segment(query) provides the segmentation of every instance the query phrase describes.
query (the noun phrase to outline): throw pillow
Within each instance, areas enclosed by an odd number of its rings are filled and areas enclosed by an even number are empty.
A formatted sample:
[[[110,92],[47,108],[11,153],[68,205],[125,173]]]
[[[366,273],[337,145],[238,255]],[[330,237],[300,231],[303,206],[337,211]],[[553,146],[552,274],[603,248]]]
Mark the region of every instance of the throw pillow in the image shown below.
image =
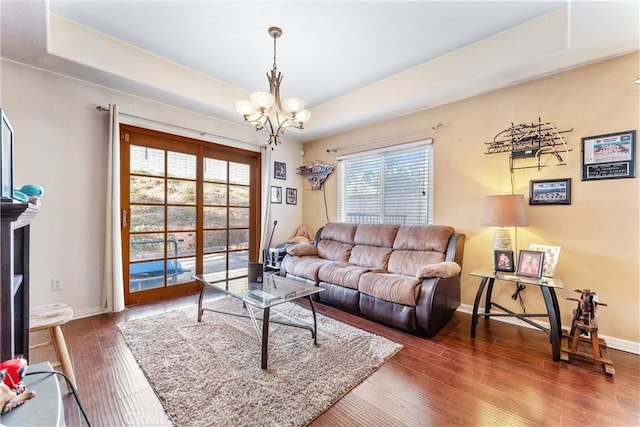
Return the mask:
[[[416,278],[430,278],[434,277],[443,278],[449,278],[455,276],[461,272],[461,268],[456,262],[448,261],[444,261],[442,262],[436,263],[423,266],[419,268],[416,274]]]

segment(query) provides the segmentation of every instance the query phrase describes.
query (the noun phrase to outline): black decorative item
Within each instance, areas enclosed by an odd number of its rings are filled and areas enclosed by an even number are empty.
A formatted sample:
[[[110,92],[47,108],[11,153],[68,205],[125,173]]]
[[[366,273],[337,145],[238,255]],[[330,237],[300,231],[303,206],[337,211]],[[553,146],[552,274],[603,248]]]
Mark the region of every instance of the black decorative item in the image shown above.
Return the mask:
[[[568,147],[561,134],[574,131],[573,129],[559,130],[549,122],[543,123],[539,117],[538,123],[527,123],[513,124],[500,132],[495,136],[492,142],[487,142],[485,154],[492,154],[510,152],[510,169],[540,168],[549,166],[566,165],[569,152],[573,150]],[[514,167],[515,159],[525,159],[535,157],[537,164],[533,166]],[[553,160],[554,164],[548,164],[549,160]]]
[[[1,155],[0,176],[1,198],[2,201],[13,201],[13,130],[5,114],[4,110],[0,109],[1,123],[1,134],[0,138],[1,144]]]
[[[571,205],[571,178],[566,178],[564,179],[530,180],[529,205]]]
[[[582,181],[593,180],[627,178],[634,178],[636,173],[635,171],[636,141],[636,130],[628,131],[581,138],[582,146]]]

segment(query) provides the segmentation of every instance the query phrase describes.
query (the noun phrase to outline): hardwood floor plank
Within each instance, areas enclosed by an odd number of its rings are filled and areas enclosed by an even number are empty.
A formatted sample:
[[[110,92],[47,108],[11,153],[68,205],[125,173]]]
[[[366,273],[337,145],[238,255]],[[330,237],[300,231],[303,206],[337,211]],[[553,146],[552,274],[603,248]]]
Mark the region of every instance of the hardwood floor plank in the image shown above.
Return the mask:
[[[604,374],[601,366],[577,362],[555,362],[551,360],[551,348],[546,334],[537,330],[492,320],[479,322],[477,337],[470,338],[470,314],[457,312],[443,329],[432,338],[408,334],[322,304],[315,304],[318,312],[402,344],[404,348],[377,371],[317,418],[312,426],[415,426],[432,425],[535,426],[584,425],[640,425],[640,356],[608,349],[616,371],[613,377]],[[120,313],[100,315],[72,321],[63,327],[76,375],[81,400],[94,426],[155,425],[170,425],[161,405],[129,351],[116,326],[119,322],[195,305],[197,296],[189,295],[181,298],[131,307]],[[71,395],[64,395],[65,417],[68,426],[82,426],[80,414]],[[53,353],[44,349],[33,351],[31,363],[49,359]],[[209,292],[206,300],[220,298],[220,293]]]

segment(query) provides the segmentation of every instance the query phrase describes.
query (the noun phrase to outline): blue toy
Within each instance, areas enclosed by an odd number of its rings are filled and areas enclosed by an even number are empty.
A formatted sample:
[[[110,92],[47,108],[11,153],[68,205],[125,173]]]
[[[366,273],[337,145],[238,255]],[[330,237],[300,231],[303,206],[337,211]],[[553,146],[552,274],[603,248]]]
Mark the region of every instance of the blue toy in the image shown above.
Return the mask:
[[[19,189],[14,189],[13,197],[14,199],[24,203],[30,202],[33,196],[37,201],[43,194],[43,190],[42,186],[38,185],[25,185]]]
[[[43,187],[39,185],[24,185],[23,187],[18,190],[28,196],[33,196],[42,197],[43,193]]]

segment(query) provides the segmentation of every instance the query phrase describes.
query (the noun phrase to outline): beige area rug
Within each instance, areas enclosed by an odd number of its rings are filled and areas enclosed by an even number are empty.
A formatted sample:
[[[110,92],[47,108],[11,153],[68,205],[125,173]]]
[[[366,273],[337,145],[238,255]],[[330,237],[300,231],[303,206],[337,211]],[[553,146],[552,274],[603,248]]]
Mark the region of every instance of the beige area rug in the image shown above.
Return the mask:
[[[270,324],[268,370],[260,369],[260,345],[253,327],[248,319],[205,311],[202,323],[197,323],[197,305],[188,308],[125,322],[118,325],[128,345],[175,426],[250,426],[254,425],[297,426],[308,424],[350,390],[364,380],[402,347],[388,339],[368,333],[322,315],[318,314],[318,345],[314,346],[310,331],[276,324]],[[311,310],[292,303],[285,303],[271,309],[271,318],[295,323],[312,324]],[[208,307],[236,313],[245,313],[240,301],[230,297],[204,304]]]

